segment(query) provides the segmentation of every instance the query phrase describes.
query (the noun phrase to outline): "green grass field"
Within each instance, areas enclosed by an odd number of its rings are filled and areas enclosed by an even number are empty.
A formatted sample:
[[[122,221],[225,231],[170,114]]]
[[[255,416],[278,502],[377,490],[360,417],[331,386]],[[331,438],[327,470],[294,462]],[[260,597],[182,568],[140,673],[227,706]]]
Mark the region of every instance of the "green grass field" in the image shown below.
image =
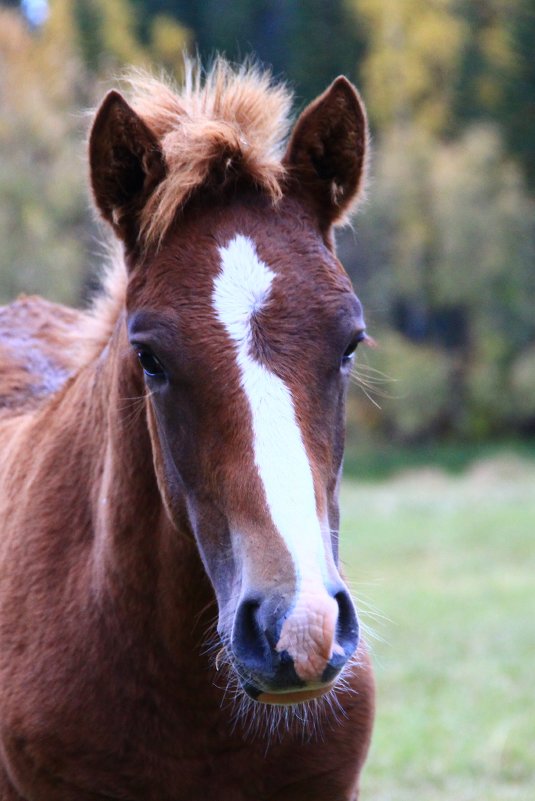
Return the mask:
[[[343,559],[363,620],[377,635],[371,642],[377,680],[377,718],[372,749],[362,780],[362,801],[532,801],[535,797],[535,463],[515,456],[503,456],[476,464],[461,476],[452,476],[435,469],[420,469],[377,484],[347,480],[342,491]]]

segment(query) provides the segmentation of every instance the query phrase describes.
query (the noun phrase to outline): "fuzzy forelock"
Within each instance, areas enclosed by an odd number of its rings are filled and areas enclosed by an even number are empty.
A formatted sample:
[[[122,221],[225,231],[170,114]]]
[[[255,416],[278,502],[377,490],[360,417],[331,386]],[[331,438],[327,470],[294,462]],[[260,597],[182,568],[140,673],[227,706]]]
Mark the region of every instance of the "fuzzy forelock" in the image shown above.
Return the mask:
[[[274,83],[269,73],[252,64],[235,67],[219,57],[206,74],[197,61],[186,60],[183,87],[179,88],[166,79],[158,78],[138,69],[127,74],[128,100],[159,140],[167,167],[166,177],[159,185],[144,208],[141,219],[141,236],[148,245],[159,243],[188,199],[196,189],[209,184],[214,171],[223,176],[245,176],[275,200],[282,196],[281,180],[285,172],[281,162],[283,144],[288,134],[292,95],[284,84]]]

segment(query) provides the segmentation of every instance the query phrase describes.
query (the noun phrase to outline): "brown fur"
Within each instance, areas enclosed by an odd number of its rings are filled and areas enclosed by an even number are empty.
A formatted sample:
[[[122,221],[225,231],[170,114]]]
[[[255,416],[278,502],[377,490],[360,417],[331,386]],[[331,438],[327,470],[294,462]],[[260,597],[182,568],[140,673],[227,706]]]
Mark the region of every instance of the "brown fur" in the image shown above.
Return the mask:
[[[93,184],[101,212],[124,241],[125,258],[115,258],[102,295],[87,313],[28,297],[0,311],[0,450],[0,801],[291,801],[355,801],[359,774],[367,752],[373,718],[373,677],[363,643],[337,691],[341,717],[327,705],[307,706],[310,724],[304,727],[298,718],[279,721],[270,737],[262,725],[262,708],[254,702],[235,720],[237,707],[223,689],[234,674],[225,637],[240,589],[242,560],[251,558],[248,580],[267,593],[277,589],[281,604],[294,581],[285,551],[275,542],[250,454],[248,412],[228,344],[211,311],[211,293],[217,268],[217,249],[238,231],[256,241],[259,255],[278,272],[271,308],[258,317],[259,332],[266,344],[261,357],[274,366],[291,389],[312,464],[318,509],[338,528],[336,493],[343,437],[343,382],[334,369],[351,331],[362,326],[362,311],[330,246],[329,225],[355,199],[361,174],[357,171],[333,206],[332,182],[341,178],[323,169],[355,124],[365,140],[364,117],[344,101],[338,132],[319,132],[323,152],[313,158],[320,168],[313,182],[298,180],[309,169],[309,146],[295,137],[285,163],[270,160],[281,129],[272,104],[285,111],[284,91],[271,95],[266,78],[219,65],[203,89],[187,87],[184,95],[199,118],[194,139],[206,137],[213,158],[198,171],[194,192],[183,156],[173,165],[169,118],[184,124],[174,99],[164,93],[145,108],[143,125],[120,96],[104,102],[91,139]],[[242,179],[220,183],[217,166],[227,144],[211,142],[209,119],[219,131],[221,118],[237,133],[245,125],[252,141]],[[153,338],[176,379],[165,393],[144,380],[127,334],[137,315],[142,334]],[[223,642],[216,636],[216,663],[206,655],[206,640],[219,606]],[[243,542],[229,541],[229,530],[235,522],[251,534]],[[173,140],[186,142],[195,163],[198,146],[180,132]],[[169,202],[172,185],[177,190],[180,224]],[[184,195],[179,195],[179,164],[186,166]],[[146,208],[155,210],[155,229],[146,226]],[[348,154],[349,174],[363,157]],[[147,245],[146,235],[161,240],[159,250]],[[312,137],[305,111],[301,127]],[[294,177],[287,183],[278,181],[285,171]],[[317,104],[308,120],[321,119]],[[336,543],[334,539],[332,569],[335,580]],[[154,156],[154,141],[166,157]]]

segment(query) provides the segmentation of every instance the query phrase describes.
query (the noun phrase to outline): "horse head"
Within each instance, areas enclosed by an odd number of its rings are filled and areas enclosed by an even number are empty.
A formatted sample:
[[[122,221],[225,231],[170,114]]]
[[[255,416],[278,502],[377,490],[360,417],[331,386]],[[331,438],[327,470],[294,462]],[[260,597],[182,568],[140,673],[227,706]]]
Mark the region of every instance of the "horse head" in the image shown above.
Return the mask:
[[[153,83],[130,103],[112,91],[99,108],[90,137],[91,179],[97,206],[123,244],[128,272],[126,327],[131,348],[124,359],[136,360],[146,388],[147,418],[161,499],[179,537],[192,533],[217,598],[218,630],[227,658],[244,691],[256,700],[274,704],[296,703],[328,692],[358,647],[359,625],[353,602],[338,567],[338,492],[343,454],[345,397],[356,346],[366,337],[362,308],[334,251],[332,231],[360,194],[364,174],[367,133],[366,115],[356,90],[342,77],[301,113],[282,152],[288,96],[256,72],[234,74],[220,63],[204,83],[193,79],[185,96],[175,96],[168,87]]]

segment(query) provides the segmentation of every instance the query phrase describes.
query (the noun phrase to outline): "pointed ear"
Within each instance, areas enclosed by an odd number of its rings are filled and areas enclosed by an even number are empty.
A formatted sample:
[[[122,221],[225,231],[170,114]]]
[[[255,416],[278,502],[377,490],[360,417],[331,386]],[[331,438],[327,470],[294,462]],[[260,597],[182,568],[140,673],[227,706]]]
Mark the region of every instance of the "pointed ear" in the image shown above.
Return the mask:
[[[96,204],[103,218],[110,223],[118,235],[130,247],[134,247],[139,233],[139,215],[148,198],[164,176],[166,171],[164,158],[158,142],[154,134],[117,91],[110,91],[98,110],[92,128],[89,141],[89,156],[91,183]]]
[[[345,77],[339,76],[329,88],[303,111],[295,125],[284,160],[285,166],[297,182],[298,189],[311,203],[318,217],[322,230],[326,231],[335,223],[340,221],[358,196],[364,182],[365,164],[368,136],[367,120],[364,106],[356,90]]]

